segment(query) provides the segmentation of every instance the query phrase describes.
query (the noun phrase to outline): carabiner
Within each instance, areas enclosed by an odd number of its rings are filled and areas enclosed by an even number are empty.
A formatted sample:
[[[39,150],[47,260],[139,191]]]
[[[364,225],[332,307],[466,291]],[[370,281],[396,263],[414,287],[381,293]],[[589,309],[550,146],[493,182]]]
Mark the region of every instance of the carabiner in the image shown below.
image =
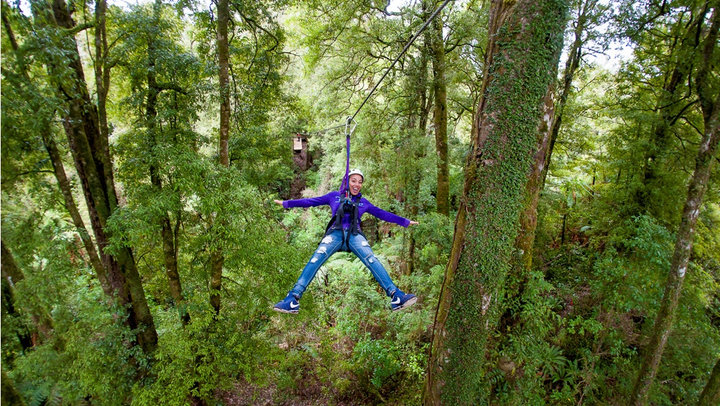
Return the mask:
[[[350,136],[354,131],[357,125],[357,122],[350,116],[348,116],[346,122],[345,127],[345,131],[346,137],[350,137]]]

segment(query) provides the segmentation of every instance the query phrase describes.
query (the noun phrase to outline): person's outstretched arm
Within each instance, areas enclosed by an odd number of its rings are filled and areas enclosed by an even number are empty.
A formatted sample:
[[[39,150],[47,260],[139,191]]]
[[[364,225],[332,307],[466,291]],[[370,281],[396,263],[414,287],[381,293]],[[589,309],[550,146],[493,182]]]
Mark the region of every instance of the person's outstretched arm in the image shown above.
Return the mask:
[[[274,200],[275,203],[282,205],[286,209],[297,207],[311,207],[329,204],[332,199],[334,195],[339,192],[335,191],[322,196],[282,201],[283,200]]]
[[[404,227],[407,227],[411,225],[416,225],[420,223],[407,219],[403,217],[379,208],[366,201],[366,203],[368,206],[367,212],[372,215],[380,219],[385,221],[394,223]]]

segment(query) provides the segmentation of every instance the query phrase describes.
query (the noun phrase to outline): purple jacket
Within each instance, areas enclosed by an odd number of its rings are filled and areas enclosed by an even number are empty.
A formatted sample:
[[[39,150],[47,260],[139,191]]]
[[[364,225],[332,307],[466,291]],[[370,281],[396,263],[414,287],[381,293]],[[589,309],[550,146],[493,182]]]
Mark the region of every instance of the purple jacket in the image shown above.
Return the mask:
[[[339,191],[334,191],[325,195],[317,197],[283,201],[283,207],[287,209],[297,207],[311,207],[323,205],[330,205],[333,218],[337,210],[341,204],[343,197]],[[359,222],[362,216],[366,212],[384,221],[395,223],[404,227],[409,227],[410,220],[378,208],[372,204],[360,194],[352,197],[353,201],[357,202],[359,218]],[[350,229],[350,214],[346,213],[343,219],[343,229]]]

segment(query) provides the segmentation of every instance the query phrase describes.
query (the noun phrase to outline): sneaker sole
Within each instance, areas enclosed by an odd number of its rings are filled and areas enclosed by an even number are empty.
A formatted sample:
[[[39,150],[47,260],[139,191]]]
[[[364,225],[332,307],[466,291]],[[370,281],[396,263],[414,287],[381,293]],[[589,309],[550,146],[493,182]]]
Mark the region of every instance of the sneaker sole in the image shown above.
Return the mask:
[[[287,310],[275,307],[274,306],[273,310],[281,313],[292,314],[297,314],[298,312],[298,310]]]
[[[399,311],[409,307],[416,303],[417,299],[417,297],[414,297],[410,299],[401,306],[392,309],[393,312]]]

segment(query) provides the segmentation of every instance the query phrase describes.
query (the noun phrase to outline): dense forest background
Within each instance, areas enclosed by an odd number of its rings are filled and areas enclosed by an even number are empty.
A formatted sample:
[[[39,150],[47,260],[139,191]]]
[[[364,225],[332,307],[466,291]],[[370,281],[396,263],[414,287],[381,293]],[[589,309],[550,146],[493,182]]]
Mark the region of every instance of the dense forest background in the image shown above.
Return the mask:
[[[700,0],[450,1],[381,81],[377,82],[441,1],[311,0],[122,1],[2,0],[2,404],[25,405],[216,405],[388,404],[599,405],[710,405],[720,401],[720,180],[717,169],[720,96],[720,2]],[[375,205],[421,223],[407,229],[365,217],[362,228],[398,286],[419,296],[418,304],[397,314],[362,263],[350,254],[337,254],[326,263],[303,297],[299,315],[275,314],[271,306],[286,295],[322,236],[330,214],[326,207],[283,211],[273,200],[320,195],[338,188],[345,169],[345,119],[357,111],[350,164],[366,173],[363,194]],[[356,111],[375,84],[378,90]]]

